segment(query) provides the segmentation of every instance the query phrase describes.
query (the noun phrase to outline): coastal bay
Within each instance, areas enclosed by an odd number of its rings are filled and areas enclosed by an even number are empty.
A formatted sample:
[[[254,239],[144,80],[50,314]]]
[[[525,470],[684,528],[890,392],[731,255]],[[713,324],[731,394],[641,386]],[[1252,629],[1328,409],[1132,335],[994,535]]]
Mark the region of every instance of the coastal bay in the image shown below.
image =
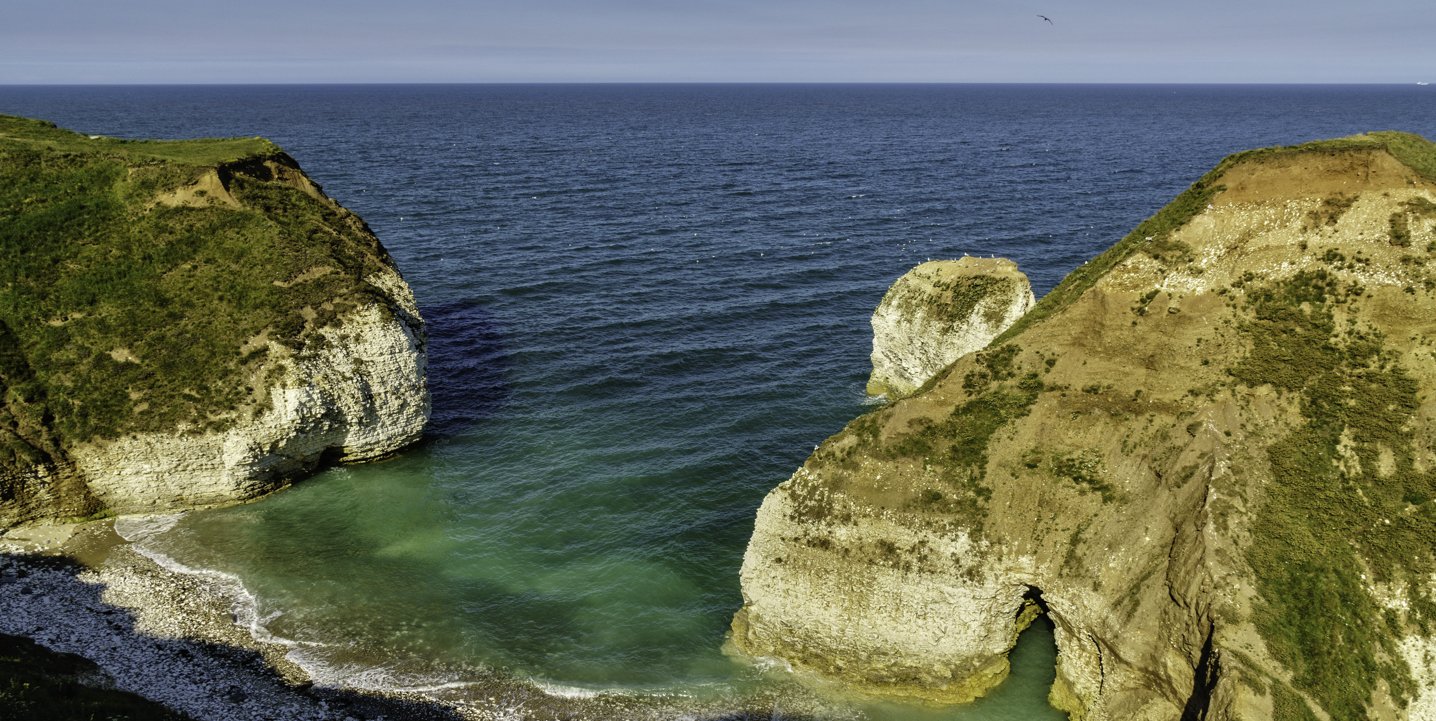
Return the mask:
[[[926,258],[993,254],[1015,259],[1042,296],[1064,275],[1120,237],[1230,151],[1389,126],[1432,135],[1429,97],[1384,90],[916,88],[788,89],[328,88],[308,105],[278,89],[51,89],[0,91],[0,111],[36,115],[89,131],[132,136],[267,135],[294,153],[331,194],[364,216],[394,254],[414,289],[430,330],[436,417],[428,444],[383,465],[340,469],[251,506],[194,514],[172,528],[166,553],[179,562],[243,578],[270,625],[352,643],[374,666],[422,654],[432,637],[458,640],[440,651],[446,662],[510,667],[523,677],[579,690],[678,688],[725,681],[732,673],[720,651],[729,615],[740,605],[736,572],[758,502],[819,443],[865,409],[869,317],[890,282]]]

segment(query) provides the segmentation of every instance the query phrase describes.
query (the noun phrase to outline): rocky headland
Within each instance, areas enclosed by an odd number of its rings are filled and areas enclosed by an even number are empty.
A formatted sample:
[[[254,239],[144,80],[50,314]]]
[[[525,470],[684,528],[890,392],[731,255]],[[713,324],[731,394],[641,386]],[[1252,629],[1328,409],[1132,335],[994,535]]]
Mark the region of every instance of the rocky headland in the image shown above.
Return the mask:
[[[1110,249],[1078,269],[985,348],[955,360],[915,393],[862,416],[822,444],[793,476],[766,496],[742,568],[743,607],[733,621],[733,641],[752,656],[770,656],[871,691],[946,702],[974,699],[1002,681],[1016,634],[1039,613],[1054,622],[1059,654],[1051,702],[1077,719],[1133,721],[1391,719],[1436,719],[1436,344],[1436,146],[1414,135],[1386,132],[1232,155]]]
[[[135,141],[76,134],[40,121],[0,115],[0,608],[0,662],[5,679],[0,705],[19,718],[349,718],[382,716],[457,718],[450,710],[418,700],[329,689],[319,694],[279,646],[258,641],[235,623],[242,608],[225,583],[170,570],[121,542],[107,518],[235,503],[274,491],[329,463],[378,459],[420,439],[429,414],[424,327],[413,297],[390,257],[363,221],[324,194],[283,150],[263,139]],[[138,693],[180,713],[171,714],[124,692]]]
[[[331,199],[278,147],[263,139],[134,141],[76,134],[39,121],[0,116],[0,460],[0,528],[26,522],[206,506],[245,500],[275,490],[326,463],[369,460],[419,440],[429,414],[424,329],[412,294],[382,246],[362,220]]]

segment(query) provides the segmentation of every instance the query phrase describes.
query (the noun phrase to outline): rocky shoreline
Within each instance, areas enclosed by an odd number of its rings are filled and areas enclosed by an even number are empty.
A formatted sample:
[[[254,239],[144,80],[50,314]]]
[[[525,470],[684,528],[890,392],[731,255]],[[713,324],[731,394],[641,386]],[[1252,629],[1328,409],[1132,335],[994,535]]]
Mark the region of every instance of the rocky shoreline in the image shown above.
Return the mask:
[[[314,721],[360,721],[364,719],[475,719],[492,717],[441,705],[412,695],[374,695],[314,687],[300,668],[286,658],[287,646],[259,642],[236,623],[235,606],[227,591],[205,577],[173,572],[152,561],[117,536],[108,522],[81,525],[67,538],[64,531],[18,541],[7,537],[0,558],[0,633],[29,638],[52,650],[77,655],[95,662],[118,689],[134,693],[201,720],[276,719]]]
[[[162,565],[115,532],[115,520],[82,524],[21,527],[0,536],[0,634],[28,638],[53,651],[80,656],[95,663],[115,689],[133,693],[201,721],[378,721],[382,720],[495,721],[502,719],[589,719],[593,721],[653,719],[709,720],[847,718],[853,710],[831,705],[794,686],[762,692],[701,699],[675,694],[549,693],[533,683],[496,673],[419,691],[372,690],[318,682],[288,656],[293,646],[256,638],[241,587],[218,574],[180,572]]]

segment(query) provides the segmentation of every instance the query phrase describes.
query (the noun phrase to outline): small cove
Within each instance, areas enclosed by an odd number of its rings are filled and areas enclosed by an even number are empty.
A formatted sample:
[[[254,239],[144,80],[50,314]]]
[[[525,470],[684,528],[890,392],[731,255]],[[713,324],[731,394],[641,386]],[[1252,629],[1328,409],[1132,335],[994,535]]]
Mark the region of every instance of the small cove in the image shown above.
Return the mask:
[[[575,695],[606,689],[727,694],[769,682],[721,654],[727,622],[742,600],[736,576],[757,504],[822,440],[864,410],[870,314],[892,279],[924,259],[993,253],[1016,260],[1042,294],[1075,266],[1105,248],[1230,151],[1392,127],[1436,136],[1434,95],[1409,88],[946,86],[757,87],[366,86],[360,87],[0,88],[0,111],[42,117],[82,131],[127,136],[267,135],[283,145],[330,194],[367,220],[397,259],[428,320],[435,418],[427,443],[380,464],[336,469],[255,504],[192,514],[150,544],[184,564],[232,573],[255,595],[264,626],[347,679],[375,684],[426,685],[456,681],[494,669]],[[955,711],[853,705],[872,719],[1043,719],[1053,646],[1035,626],[1019,646],[1014,677],[988,700]]]

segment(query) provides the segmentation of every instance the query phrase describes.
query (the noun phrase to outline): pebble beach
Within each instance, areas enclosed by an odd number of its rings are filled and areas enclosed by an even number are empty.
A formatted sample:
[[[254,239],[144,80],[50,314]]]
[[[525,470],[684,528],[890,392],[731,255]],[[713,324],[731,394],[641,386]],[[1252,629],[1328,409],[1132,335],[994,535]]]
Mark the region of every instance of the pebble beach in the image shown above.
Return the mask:
[[[815,707],[812,698],[703,700],[669,695],[592,694],[572,695],[549,693],[533,684],[497,674],[444,687],[418,690],[365,689],[332,682],[318,683],[289,656],[293,646],[280,640],[264,640],[262,629],[254,623],[241,586],[226,577],[202,572],[179,572],[156,560],[115,532],[115,520],[88,523],[17,528],[0,537],[0,633],[28,638],[53,651],[77,655],[94,662],[108,678],[102,683],[146,698],[200,721],[498,721],[502,719],[688,719],[694,721],[782,718],[841,717],[843,713]]]

